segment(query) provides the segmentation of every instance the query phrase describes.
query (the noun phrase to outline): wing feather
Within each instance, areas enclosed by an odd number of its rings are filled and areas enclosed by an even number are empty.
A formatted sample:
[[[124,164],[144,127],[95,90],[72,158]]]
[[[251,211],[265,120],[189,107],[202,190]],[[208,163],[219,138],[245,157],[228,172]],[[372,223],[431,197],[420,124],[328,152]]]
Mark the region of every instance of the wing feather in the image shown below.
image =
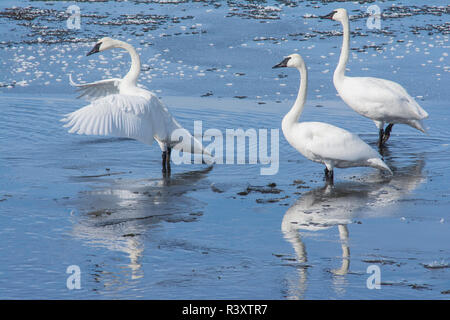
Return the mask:
[[[165,145],[181,150],[193,153],[200,153],[204,150],[202,144],[187,131],[184,136],[188,139],[182,139],[182,143],[178,140],[172,140],[172,133],[177,129],[183,128],[173,117],[168,110],[159,100],[155,95],[149,93],[148,97],[117,94],[113,94],[95,100],[86,106],[66,115],[61,121],[65,123],[64,127],[69,128],[69,133],[123,137],[134,139],[142,142],[151,145],[154,139],[158,141],[161,148]],[[178,139],[176,134],[173,139]]]
[[[302,123],[302,125],[306,124],[308,126],[304,128],[309,131],[308,148],[313,154],[322,159],[339,160],[355,162],[379,157],[378,153],[366,143],[357,135],[335,126],[324,123],[316,122],[311,122],[309,123]]]
[[[157,97],[153,96],[148,99],[143,97],[114,94],[93,101],[88,105],[67,115],[61,121],[66,122],[64,126],[69,128],[69,132],[73,133],[91,135],[110,135],[120,137],[125,137],[138,140],[148,144],[152,143],[154,135],[158,134],[163,139],[167,139],[167,132],[162,132],[163,127],[155,127],[155,123],[162,121],[162,117],[168,117],[164,114],[157,110],[163,105],[154,101]]]
[[[367,116],[374,119],[386,117],[394,119],[421,120],[428,117],[428,113],[416,102],[400,84],[389,80],[371,77],[346,77],[344,83],[346,90],[342,94],[343,99],[351,105],[357,106],[358,110]],[[351,93],[350,96],[345,93]]]
[[[88,101],[93,101],[112,94],[119,94],[119,87],[121,79],[116,78],[98,81],[90,83],[84,84],[78,84],[73,81],[71,76],[69,73],[69,80],[71,85],[77,88],[76,91],[81,93],[77,98],[82,98]]]

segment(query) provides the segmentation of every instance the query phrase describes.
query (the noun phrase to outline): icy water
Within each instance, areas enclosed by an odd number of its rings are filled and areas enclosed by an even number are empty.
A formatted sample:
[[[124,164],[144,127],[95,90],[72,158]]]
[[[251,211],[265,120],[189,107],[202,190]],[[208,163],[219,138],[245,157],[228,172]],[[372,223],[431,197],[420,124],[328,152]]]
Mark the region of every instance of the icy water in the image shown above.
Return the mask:
[[[201,1],[109,1],[105,2],[7,1],[0,2],[0,244],[0,299],[430,299],[450,298],[450,238],[449,57],[449,7],[446,1],[379,1],[375,2],[291,1]],[[274,175],[260,175],[261,164],[173,165],[171,179],[162,178],[159,148],[126,139],[70,135],[59,121],[64,115],[86,105],[68,84],[68,73],[77,81],[92,81],[126,74],[130,58],[120,49],[85,57],[98,38],[109,36],[133,43],[142,58],[140,84],[157,93],[182,125],[192,131],[194,120],[202,120],[203,129],[279,129],[279,172]],[[429,114],[427,135],[402,125],[395,126],[383,158],[395,173],[389,178],[370,168],[336,169],[334,187],[325,187],[322,167],[305,159],[288,145],[280,129],[281,119],[293,103],[298,87],[298,72],[270,68],[288,54],[299,52],[310,69],[307,105],[301,119],[328,122],[355,132],[375,148],[378,133],[373,123],[346,107],[337,95],[331,80],[341,47],[341,25],[317,17],[343,6],[351,13],[351,52],[347,74],[382,77],[401,83]],[[368,6],[378,4],[383,16],[380,30],[367,28]],[[67,8],[75,3],[81,10],[80,29],[67,29]],[[79,266],[81,289],[67,289],[68,266]],[[367,282],[378,266],[381,278],[381,289],[369,289]]]

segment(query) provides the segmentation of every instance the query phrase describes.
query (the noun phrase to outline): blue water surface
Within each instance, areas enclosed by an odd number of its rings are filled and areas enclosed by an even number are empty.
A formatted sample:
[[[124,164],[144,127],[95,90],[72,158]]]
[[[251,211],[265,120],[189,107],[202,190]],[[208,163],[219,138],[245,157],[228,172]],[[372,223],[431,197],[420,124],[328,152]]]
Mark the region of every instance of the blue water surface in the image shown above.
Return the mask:
[[[0,263],[0,299],[448,299],[450,292],[450,233],[449,64],[449,7],[446,1],[362,1],[358,2],[308,1],[105,1],[5,1],[0,2]],[[97,40],[105,35],[126,41],[136,47],[143,63],[139,83],[157,94],[183,126],[193,131],[194,121],[202,121],[203,129],[279,129],[279,169],[277,175],[260,175],[262,164],[173,165],[171,179],[164,179],[161,172],[161,154],[157,144],[149,146],[125,138],[70,135],[59,120],[66,114],[86,105],[69,84],[68,73],[79,83],[125,75],[129,68],[129,56],[120,49],[85,57]],[[323,180],[323,167],[304,158],[287,143],[280,130],[281,120],[292,105],[298,90],[299,74],[294,70],[270,68],[291,53],[301,53],[309,69],[308,100],[301,120],[329,122],[358,134],[376,149],[377,131],[374,123],[350,110],[337,95],[331,79],[341,48],[341,25],[317,17],[344,6],[351,15],[351,50],[347,75],[380,77],[401,83],[430,116],[425,122],[427,135],[403,125],[395,125],[383,158],[395,173],[389,178],[370,168],[336,169],[334,187],[327,187]],[[381,29],[368,29],[368,8],[376,4],[382,12]],[[380,269],[381,289],[370,289],[368,268],[374,265]],[[67,267],[79,266],[81,289],[71,289]],[[69,29],[67,22],[74,17],[67,7],[75,4],[80,10],[80,29]]]

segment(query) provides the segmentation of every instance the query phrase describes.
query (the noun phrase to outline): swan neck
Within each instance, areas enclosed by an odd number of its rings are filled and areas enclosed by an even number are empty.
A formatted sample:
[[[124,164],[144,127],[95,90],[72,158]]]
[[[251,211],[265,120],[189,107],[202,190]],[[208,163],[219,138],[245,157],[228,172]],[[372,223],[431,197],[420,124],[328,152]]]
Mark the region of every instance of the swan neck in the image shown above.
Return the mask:
[[[127,50],[130,55],[131,59],[131,66],[129,71],[126,75],[123,80],[128,82],[134,85],[136,85],[138,77],[140,73],[141,65],[139,56],[134,47],[129,44],[125,42],[120,41],[118,47],[122,48],[126,50]]]
[[[294,104],[291,109],[285,117],[285,121],[290,124],[297,123],[303,110],[306,99],[307,86],[308,76],[306,67],[303,64],[301,67],[297,68],[300,73],[300,85],[296,100]]]
[[[343,28],[343,38],[341,52],[338,65],[336,69],[334,74],[334,78],[341,79],[345,76],[345,71],[349,56],[350,35],[349,20],[347,16],[346,16],[343,21],[341,21]]]

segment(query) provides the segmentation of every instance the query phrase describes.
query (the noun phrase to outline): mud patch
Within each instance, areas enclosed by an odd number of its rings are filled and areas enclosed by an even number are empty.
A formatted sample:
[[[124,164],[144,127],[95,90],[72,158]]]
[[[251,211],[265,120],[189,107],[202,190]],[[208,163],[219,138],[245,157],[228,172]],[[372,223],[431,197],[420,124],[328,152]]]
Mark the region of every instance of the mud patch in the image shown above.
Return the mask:
[[[271,194],[279,194],[284,191],[283,190],[276,188],[276,184],[275,183],[271,183],[266,186],[249,186],[243,191],[237,193],[238,195],[245,196],[251,193]]]
[[[256,202],[262,204],[272,203],[276,203],[289,198],[289,197],[287,194],[286,196],[278,198],[261,199],[256,199]]]

